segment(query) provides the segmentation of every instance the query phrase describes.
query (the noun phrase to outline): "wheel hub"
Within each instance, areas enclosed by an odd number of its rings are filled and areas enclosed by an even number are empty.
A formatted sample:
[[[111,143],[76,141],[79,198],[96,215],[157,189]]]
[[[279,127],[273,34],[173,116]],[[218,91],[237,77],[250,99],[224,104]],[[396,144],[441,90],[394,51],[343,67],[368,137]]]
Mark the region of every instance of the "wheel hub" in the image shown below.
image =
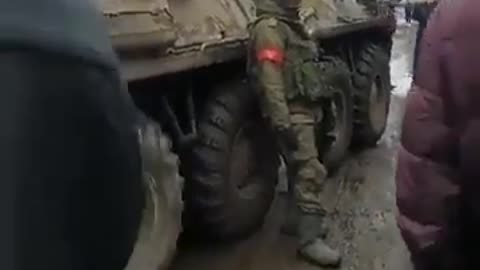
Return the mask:
[[[335,93],[332,99],[331,106],[331,113],[332,117],[331,122],[332,124],[330,130],[327,135],[331,138],[333,145],[337,141],[341,133],[342,125],[344,121],[344,116],[343,107],[344,109],[343,95],[340,93]]]
[[[240,129],[235,136],[231,151],[230,168],[230,175],[229,173],[230,182],[237,194],[239,196],[243,198],[253,198],[258,193],[260,188],[259,184],[255,182],[255,178],[254,176],[257,169],[257,158],[254,151],[256,151],[254,141],[255,137],[252,130],[255,126],[250,123]]]
[[[372,84],[369,99],[371,105],[369,111],[370,120],[372,124],[372,126],[376,132],[381,132],[385,125],[387,114],[387,102],[385,102],[386,95],[383,93],[382,88],[381,77],[377,76]]]

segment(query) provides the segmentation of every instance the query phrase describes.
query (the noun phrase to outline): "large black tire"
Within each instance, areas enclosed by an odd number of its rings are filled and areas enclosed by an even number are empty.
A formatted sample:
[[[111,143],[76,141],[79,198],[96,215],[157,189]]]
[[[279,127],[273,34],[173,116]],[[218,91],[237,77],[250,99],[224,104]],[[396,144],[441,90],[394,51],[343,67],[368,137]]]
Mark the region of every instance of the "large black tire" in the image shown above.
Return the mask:
[[[347,155],[351,143],[353,128],[353,101],[352,99],[351,86],[338,90],[333,93],[331,101],[325,103],[324,108],[324,119],[320,128],[320,131],[316,131],[320,134],[317,144],[322,161],[328,169],[333,170],[339,167]]]
[[[329,74],[330,78],[327,83],[331,84],[333,93],[330,99],[323,102],[322,106],[323,112],[323,118],[320,125],[317,129],[317,146],[322,161],[328,169],[335,170],[340,165],[347,155],[351,142],[353,130],[353,109],[352,88],[349,69],[345,62],[338,58],[333,56],[324,56],[323,63],[325,74]]]
[[[220,86],[209,99],[199,124],[200,142],[195,146],[192,168],[192,180],[189,184],[189,202],[195,217],[195,226],[201,229],[202,233],[218,240],[230,240],[247,235],[261,225],[274,197],[275,187],[277,182],[279,161],[274,142],[274,138],[261,118],[253,91],[249,90],[246,84],[237,81]]]
[[[391,89],[389,59],[389,52],[385,48],[373,43],[366,43],[363,48],[359,51],[356,63],[356,71],[353,75],[353,82],[354,90],[353,94],[354,98],[354,140],[357,145],[374,146],[383,134],[386,128],[390,103]]]
[[[139,129],[139,136],[143,165],[146,200],[141,227],[139,233],[138,239],[131,257],[127,266],[126,270],[162,270],[167,269],[169,264],[175,253],[177,240],[182,228],[182,219],[183,203],[182,199],[183,179],[179,174],[178,159],[176,155],[171,152],[171,145],[169,140],[162,132],[159,126],[152,121],[143,119]]]

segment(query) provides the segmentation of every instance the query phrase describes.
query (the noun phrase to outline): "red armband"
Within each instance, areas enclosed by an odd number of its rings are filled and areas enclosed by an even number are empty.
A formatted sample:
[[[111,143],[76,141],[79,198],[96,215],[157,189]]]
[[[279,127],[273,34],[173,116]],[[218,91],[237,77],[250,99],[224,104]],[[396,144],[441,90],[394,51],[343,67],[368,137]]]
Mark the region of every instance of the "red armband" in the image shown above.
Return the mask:
[[[257,61],[260,63],[268,61],[273,63],[278,66],[283,66],[283,65],[285,61],[285,55],[283,50],[279,48],[273,47],[269,47],[271,48],[266,48],[262,49],[257,52]]]

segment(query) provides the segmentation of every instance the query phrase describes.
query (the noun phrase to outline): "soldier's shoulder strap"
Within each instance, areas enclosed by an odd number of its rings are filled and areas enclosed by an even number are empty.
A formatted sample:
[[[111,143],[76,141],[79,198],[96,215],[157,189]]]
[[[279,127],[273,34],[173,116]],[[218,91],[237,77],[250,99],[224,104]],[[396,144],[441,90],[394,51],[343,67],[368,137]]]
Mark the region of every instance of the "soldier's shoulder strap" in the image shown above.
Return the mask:
[[[250,27],[255,27],[260,24],[262,24],[262,26],[266,26],[270,28],[277,28],[279,24],[279,20],[276,18],[272,16],[268,16],[263,15],[259,16],[251,23]]]
[[[275,28],[277,27],[279,22],[276,18],[272,17],[269,18],[265,20],[267,21],[265,22],[267,26],[271,28]]]

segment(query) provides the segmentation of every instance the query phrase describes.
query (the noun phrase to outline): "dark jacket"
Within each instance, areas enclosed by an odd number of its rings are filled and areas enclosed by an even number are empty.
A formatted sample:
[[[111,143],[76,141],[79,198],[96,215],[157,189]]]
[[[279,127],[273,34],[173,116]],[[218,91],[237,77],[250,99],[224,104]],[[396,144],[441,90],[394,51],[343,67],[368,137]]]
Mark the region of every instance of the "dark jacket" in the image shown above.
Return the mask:
[[[430,15],[433,11],[437,4],[436,2],[428,3],[424,2],[422,3],[417,3],[413,5],[413,9],[411,15],[414,20],[418,21],[418,29],[416,35],[415,47],[414,52],[414,57],[413,70],[415,74],[417,67],[417,65],[421,39],[423,35],[424,30],[427,25]]]
[[[0,95],[0,201],[0,269],[5,270],[107,270],[124,270],[135,241],[144,203],[141,166],[134,109],[128,93],[120,90],[120,81],[115,58],[103,20],[88,0],[0,0],[0,76],[2,83]]]
[[[477,35],[480,31],[480,3],[476,0],[442,0],[432,16],[423,36],[416,79],[408,96],[398,161],[397,180],[397,202],[399,210],[398,223],[404,238],[413,256],[432,246],[443,246],[443,252],[452,252],[459,249],[452,244],[458,235],[451,237],[460,231],[464,232],[465,220],[471,219],[480,208],[472,200],[479,201],[479,173],[480,147],[477,142],[480,137],[480,77],[478,71],[480,67],[480,40]],[[457,242],[463,246],[464,241]],[[437,260],[444,256],[437,256]]]
[[[424,2],[420,3],[416,3],[412,5],[412,17],[413,19],[418,21],[421,28],[425,27],[428,21],[430,14],[433,10],[436,5],[436,3],[429,3]]]
[[[405,5],[404,12],[405,10],[405,18],[407,22],[411,22],[410,21],[412,18],[413,4],[411,2],[407,2]]]
[[[44,0],[40,1],[24,0],[0,0],[0,48],[5,48],[23,46],[33,47],[82,58],[95,63],[110,67],[116,67],[115,56],[110,43],[102,16],[97,11],[91,0]]]

